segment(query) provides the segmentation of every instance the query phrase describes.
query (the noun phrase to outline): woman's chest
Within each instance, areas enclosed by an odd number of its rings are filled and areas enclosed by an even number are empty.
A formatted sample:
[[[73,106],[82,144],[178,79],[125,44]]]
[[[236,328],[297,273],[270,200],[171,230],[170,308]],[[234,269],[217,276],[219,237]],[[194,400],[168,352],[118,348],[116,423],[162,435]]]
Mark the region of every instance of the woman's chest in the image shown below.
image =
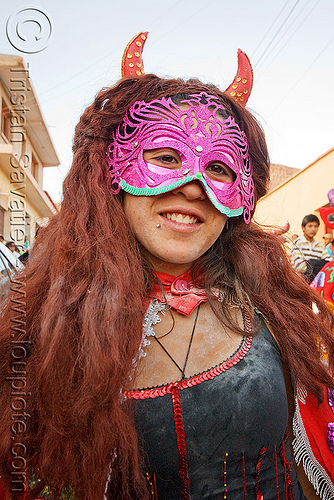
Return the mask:
[[[288,410],[284,378],[279,351],[269,332],[264,327],[257,336],[244,338],[236,352],[216,367],[179,382],[140,391],[133,391],[127,394],[134,402],[136,426],[145,452],[147,467],[154,475],[160,490],[159,498],[222,498],[224,491],[224,469],[229,481],[229,487],[233,492],[233,498],[243,498],[245,488],[255,494],[255,486],[260,479],[265,490],[274,492],[278,483],[280,491],[285,491],[285,482],[286,475],[282,445],[288,422]]]

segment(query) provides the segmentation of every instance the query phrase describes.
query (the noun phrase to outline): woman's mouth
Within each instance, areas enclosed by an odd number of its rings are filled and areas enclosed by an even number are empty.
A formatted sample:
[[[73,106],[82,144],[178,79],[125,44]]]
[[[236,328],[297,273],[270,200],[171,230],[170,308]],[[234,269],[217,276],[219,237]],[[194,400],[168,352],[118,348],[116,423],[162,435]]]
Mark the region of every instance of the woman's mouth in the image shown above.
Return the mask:
[[[176,212],[169,212],[165,213],[160,213],[161,216],[181,224],[186,224],[190,225],[191,224],[195,224],[200,222],[195,216],[189,215],[184,214]]]

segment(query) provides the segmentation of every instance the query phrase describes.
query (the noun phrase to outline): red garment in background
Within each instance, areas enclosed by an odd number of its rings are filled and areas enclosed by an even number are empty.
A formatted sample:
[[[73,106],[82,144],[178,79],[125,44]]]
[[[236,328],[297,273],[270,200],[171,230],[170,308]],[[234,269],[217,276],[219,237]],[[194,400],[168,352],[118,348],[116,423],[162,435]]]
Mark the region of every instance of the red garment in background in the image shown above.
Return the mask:
[[[329,261],[324,265],[315,278],[311,284],[311,286],[319,295],[323,297],[323,299],[330,303],[334,304],[334,261]]]

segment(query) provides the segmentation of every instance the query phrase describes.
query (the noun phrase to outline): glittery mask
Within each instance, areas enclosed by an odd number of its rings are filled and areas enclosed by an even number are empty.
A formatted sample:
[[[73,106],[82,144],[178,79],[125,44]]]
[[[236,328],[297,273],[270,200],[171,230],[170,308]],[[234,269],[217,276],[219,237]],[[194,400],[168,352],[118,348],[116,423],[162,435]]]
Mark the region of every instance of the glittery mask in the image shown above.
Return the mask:
[[[107,159],[112,180],[112,189],[115,194],[121,189],[131,194],[148,196],[155,195],[170,191],[184,184],[195,180],[201,183],[213,205],[222,213],[230,217],[238,216],[243,213],[245,221],[249,223],[254,205],[254,186],[246,136],[240,129],[233,117],[229,116],[223,105],[219,104],[214,96],[203,93],[188,96],[181,104],[188,109],[181,109],[170,98],[145,102],[136,102],[129,108],[124,119],[114,133],[112,143],[108,146]],[[144,160],[143,155],[145,151],[158,148],[170,148],[176,150],[182,161],[182,166],[176,170],[151,164]],[[206,172],[207,166],[217,161],[228,166],[235,173],[235,181],[228,183],[210,179]]]

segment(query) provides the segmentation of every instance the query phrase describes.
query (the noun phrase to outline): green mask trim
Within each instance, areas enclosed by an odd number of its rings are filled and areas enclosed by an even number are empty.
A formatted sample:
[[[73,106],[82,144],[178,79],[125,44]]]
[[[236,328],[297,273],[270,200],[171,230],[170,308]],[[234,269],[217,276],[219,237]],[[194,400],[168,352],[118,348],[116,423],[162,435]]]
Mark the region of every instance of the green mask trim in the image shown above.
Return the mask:
[[[194,180],[199,180],[203,186],[210,200],[217,210],[229,217],[237,217],[243,213],[243,207],[235,209],[231,209],[224,206],[215,199],[212,195],[210,189],[201,173],[196,174],[191,176],[188,176],[169,185],[155,188],[136,188],[128,184],[122,179],[119,184],[122,189],[126,192],[133,195],[138,196],[149,196],[156,195],[170,191],[185,184]]]

